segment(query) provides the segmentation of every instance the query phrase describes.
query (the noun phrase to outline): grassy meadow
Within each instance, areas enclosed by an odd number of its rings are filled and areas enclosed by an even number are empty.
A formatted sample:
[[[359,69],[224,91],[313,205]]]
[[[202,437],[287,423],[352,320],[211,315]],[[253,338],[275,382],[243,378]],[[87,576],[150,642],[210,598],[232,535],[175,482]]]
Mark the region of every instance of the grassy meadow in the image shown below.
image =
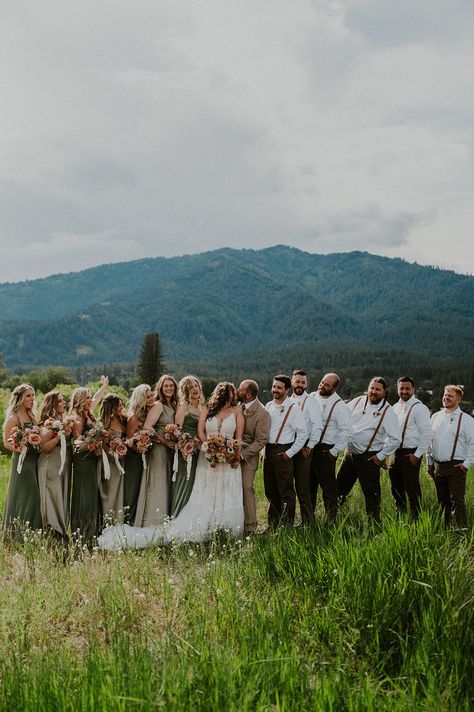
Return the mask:
[[[266,710],[270,711],[333,710],[473,710],[474,658],[474,539],[472,526],[467,536],[443,529],[435,506],[434,487],[424,474],[425,510],[417,525],[395,518],[385,474],[382,529],[373,531],[366,524],[358,485],[334,528],[322,526],[322,511],[318,508],[319,524],[313,533],[298,528],[237,541],[227,540],[224,535],[212,543],[114,554],[63,547],[39,537],[21,546],[0,544],[0,709],[45,712],[72,710]],[[10,459],[0,455],[0,498],[3,511]],[[260,522],[265,522],[265,507],[260,472],[257,478]],[[470,472],[468,502],[470,520],[474,521],[474,482]]]

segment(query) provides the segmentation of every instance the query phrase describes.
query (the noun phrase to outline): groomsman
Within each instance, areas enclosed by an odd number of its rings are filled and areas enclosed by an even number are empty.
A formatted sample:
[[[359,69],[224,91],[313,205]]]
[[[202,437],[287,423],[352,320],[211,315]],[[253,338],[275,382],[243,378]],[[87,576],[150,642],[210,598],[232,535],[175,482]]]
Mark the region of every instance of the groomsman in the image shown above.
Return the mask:
[[[438,501],[443,510],[446,524],[449,524],[452,517],[455,527],[460,528],[467,528],[467,514],[465,500],[466,478],[468,469],[474,462],[474,419],[459,408],[463,395],[463,389],[459,386],[450,384],[445,386],[442,402],[443,409],[434,414],[431,419],[432,431],[432,440],[428,453],[428,470],[435,483]]]
[[[310,394],[319,404],[322,417],[323,428],[318,441],[314,448],[311,463],[310,486],[313,512],[316,506],[318,486],[321,487],[326,515],[329,521],[334,521],[337,511],[338,497],[336,479],[336,466],[338,454],[346,449],[351,432],[351,423],[350,410],[342,398],[338,395],[337,390],[340,384],[340,379],[336,373],[328,373],[323,376],[317,391]]]
[[[322,422],[320,409],[318,404],[307,392],[307,373],[302,370],[295,370],[292,375],[291,382],[293,392],[291,398],[303,414],[306,427],[307,439],[303,447],[293,458],[293,467],[296,492],[300,507],[302,523],[311,525],[314,521],[314,507],[312,506],[310,486],[310,472],[313,449],[319,440],[322,429]]]
[[[420,509],[421,495],[419,476],[422,457],[427,450],[431,439],[431,426],[429,410],[415,395],[415,382],[409,375],[398,378],[397,385],[399,401],[393,405],[393,409],[397,417],[401,433],[401,441],[395,453],[393,461],[389,467],[389,474],[392,492],[398,512],[402,513],[406,512],[408,499],[412,516],[416,520]]]
[[[265,449],[264,470],[264,481],[265,493],[269,501],[268,518],[268,523],[270,527],[276,526],[281,522],[292,524],[295,516],[296,493],[294,484],[293,457],[302,449],[307,439],[307,434],[304,416],[294,401],[287,396],[291,385],[291,379],[285,375],[278,375],[273,378],[272,389],[273,400],[266,404],[266,408],[270,416],[270,426],[269,439]]]
[[[259,387],[255,381],[247,379],[243,381],[237,390],[237,394],[242,406],[245,420],[245,424],[241,448],[241,463],[243,494],[244,516],[244,535],[250,535],[256,532],[257,525],[256,500],[253,484],[256,471],[258,467],[260,451],[264,448],[268,440],[270,425],[270,415],[258,399]]]
[[[367,515],[378,520],[380,516],[381,489],[380,484],[380,467],[386,469],[385,459],[394,453],[399,445],[401,438],[397,417],[387,401],[388,383],[381,377],[375,377],[370,381],[366,395],[353,399],[350,403],[352,433],[348,442],[348,448],[337,474],[337,486],[340,503],[344,501],[358,478],[364,495]]]

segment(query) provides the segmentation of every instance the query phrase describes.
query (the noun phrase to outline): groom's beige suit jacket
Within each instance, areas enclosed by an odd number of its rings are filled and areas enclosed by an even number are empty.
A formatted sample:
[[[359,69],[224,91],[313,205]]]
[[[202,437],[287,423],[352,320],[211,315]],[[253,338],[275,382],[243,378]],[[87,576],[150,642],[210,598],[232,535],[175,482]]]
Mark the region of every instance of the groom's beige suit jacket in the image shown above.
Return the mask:
[[[244,411],[245,423],[241,449],[243,462],[249,467],[253,467],[255,471],[258,466],[258,458],[260,452],[266,444],[268,439],[270,426],[270,416],[268,412],[257,398],[253,404]]]

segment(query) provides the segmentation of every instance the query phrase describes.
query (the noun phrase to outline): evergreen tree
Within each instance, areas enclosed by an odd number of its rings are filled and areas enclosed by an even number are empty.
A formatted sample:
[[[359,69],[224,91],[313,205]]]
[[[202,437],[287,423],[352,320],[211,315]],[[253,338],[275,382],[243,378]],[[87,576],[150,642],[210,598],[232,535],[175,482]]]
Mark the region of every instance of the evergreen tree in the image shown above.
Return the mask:
[[[148,383],[152,388],[159,378],[164,372],[163,353],[161,341],[159,334],[155,332],[146,334],[143,340],[140,351],[139,359],[137,365],[137,374],[141,383]]]

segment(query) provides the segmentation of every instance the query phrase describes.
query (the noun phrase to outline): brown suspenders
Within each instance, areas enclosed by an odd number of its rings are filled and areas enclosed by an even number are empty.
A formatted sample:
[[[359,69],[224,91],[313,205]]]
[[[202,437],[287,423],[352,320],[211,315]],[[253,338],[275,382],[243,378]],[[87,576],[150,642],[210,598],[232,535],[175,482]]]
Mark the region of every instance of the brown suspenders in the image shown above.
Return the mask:
[[[400,450],[403,446],[404,440],[410,416],[413,409],[420,401],[415,401],[417,402],[413,403],[409,410],[405,419],[402,434],[401,441],[399,447]]]
[[[325,424],[320,437],[318,444],[321,444],[325,435],[335,407],[338,403],[342,401],[342,399],[340,398],[334,402],[329,412],[328,417]]]
[[[288,408],[285,414],[285,416],[282,422],[275,441],[275,444],[278,444],[281,435],[288,418],[291,410],[292,409],[294,404],[291,404]]]
[[[450,460],[454,459],[455,452],[459,437],[461,425],[462,417],[463,413],[461,412],[459,416],[453,447]]]

